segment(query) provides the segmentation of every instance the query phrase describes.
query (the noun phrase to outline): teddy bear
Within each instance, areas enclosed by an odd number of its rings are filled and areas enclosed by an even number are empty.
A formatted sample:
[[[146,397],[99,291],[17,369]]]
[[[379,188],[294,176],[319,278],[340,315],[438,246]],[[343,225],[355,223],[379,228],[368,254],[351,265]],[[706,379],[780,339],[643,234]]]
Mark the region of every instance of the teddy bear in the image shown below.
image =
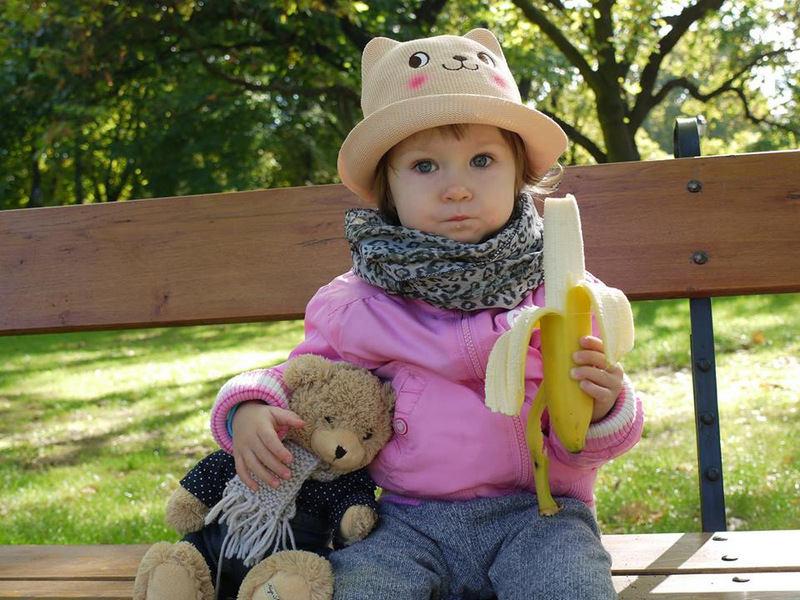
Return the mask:
[[[315,355],[301,355],[287,361],[282,377],[290,393],[288,407],[304,420],[307,426],[289,431],[283,440],[294,456],[291,479],[283,482],[277,491],[263,484],[253,493],[236,475],[233,457],[221,449],[209,455],[191,469],[167,503],[167,522],[185,538],[176,543],[158,542],[149,549],[141,561],[134,585],[134,600],[210,600],[236,597],[240,600],[329,600],[333,594],[333,574],[326,557],[333,547],[343,547],[364,538],[377,524],[376,486],[364,468],[390,439],[395,396],[392,388],[365,369],[343,362],[334,362]]]

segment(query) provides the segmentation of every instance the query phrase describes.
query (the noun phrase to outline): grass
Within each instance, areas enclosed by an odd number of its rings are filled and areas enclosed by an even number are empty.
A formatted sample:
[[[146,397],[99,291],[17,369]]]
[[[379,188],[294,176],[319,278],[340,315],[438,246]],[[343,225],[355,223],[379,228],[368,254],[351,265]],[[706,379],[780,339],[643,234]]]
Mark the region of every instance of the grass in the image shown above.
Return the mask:
[[[177,537],[163,522],[163,504],[186,470],[214,446],[207,427],[210,406],[220,385],[236,372],[280,362],[302,336],[302,324],[292,322],[0,338],[0,486],[0,543],[144,543]],[[737,529],[794,529],[800,521],[800,445],[795,441],[800,409],[800,304],[798,294],[717,299],[714,304],[728,524]],[[700,529],[688,339],[688,306],[683,300],[636,303],[637,347],[624,363],[645,402],[647,418],[643,440],[634,450],[601,470],[597,485],[599,518],[605,532],[691,531]]]

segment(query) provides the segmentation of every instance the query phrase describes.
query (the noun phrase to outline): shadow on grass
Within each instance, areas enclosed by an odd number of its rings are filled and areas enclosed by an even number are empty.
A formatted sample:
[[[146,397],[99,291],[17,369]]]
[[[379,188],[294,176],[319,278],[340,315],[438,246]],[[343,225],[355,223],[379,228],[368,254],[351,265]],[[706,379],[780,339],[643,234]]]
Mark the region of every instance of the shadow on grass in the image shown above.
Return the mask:
[[[125,409],[135,409],[138,403],[159,402],[159,398],[178,397],[188,384],[159,384],[157,392],[149,391],[146,395],[137,390],[122,392],[111,392],[97,398],[91,399],[62,396],[57,399],[29,392],[5,396],[11,400],[9,407],[3,412],[3,418],[0,422],[0,435],[9,436],[13,434],[19,437],[36,439],[42,431],[64,417],[75,413],[80,410],[98,409],[99,413],[93,412],[90,418],[103,418],[102,411],[112,411],[116,408]],[[197,413],[196,403],[205,400],[209,411],[220,387],[230,378],[226,376],[191,383],[193,389],[201,388],[199,392],[192,392],[192,397],[182,399],[190,408],[189,413]],[[139,413],[143,417],[131,424],[132,428],[143,422],[150,407],[144,407]],[[172,412],[152,415],[154,420],[171,418]],[[130,419],[130,414],[126,412],[126,417]]]
[[[36,458],[32,460],[23,447],[16,452],[8,452],[4,459],[4,467],[15,468],[21,471],[38,472],[61,466],[73,466],[85,462],[89,457],[111,454],[112,442],[130,436],[147,439],[145,443],[135,451],[139,452],[158,449],[162,450],[168,446],[164,442],[170,434],[168,429],[196,414],[196,409],[186,409],[165,415],[146,417],[111,428],[101,433],[75,434],[66,439],[55,439],[51,441],[39,441],[35,444]]]
[[[116,364],[133,364],[146,358],[173,357],[212,351],[223,351],[261,341],[264,353],[284,350],[288,353],[302,337],[302,322],[298,321],[167,328],[156,329],[49,334],[0,338],[0,357],[27,356],[29,365],[22,368],[0,367],[4,379],[51,371],[54,362],[63,367],[78,368],[110,361]]]

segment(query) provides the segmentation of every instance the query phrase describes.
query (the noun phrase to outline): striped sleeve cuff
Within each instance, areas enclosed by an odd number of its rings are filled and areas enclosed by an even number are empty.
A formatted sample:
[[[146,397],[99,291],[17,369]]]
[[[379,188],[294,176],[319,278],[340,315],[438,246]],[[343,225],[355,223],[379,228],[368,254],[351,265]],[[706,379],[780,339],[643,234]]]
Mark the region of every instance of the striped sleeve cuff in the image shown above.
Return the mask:
[[[211,425],[212,435],[223,450],[232,453],[232,438],[228,426],[229,416],[232,410],[243,402],[254,400],[260,400],[270,405],[287,409],[289,397],[289,389],[285,386],[281,373],[274,369],[262,369],[243,373],[234,377],[224,384],[217,396],[211,415]]]
[[[627,438],[632,427],[639,417],[639,408],[635,392],[630,381],[626,375],[623,380],[623,385],[620,395],[611,411],[605,418],[598,422],[590,425],[587,435],[587,447],[608,446]]]

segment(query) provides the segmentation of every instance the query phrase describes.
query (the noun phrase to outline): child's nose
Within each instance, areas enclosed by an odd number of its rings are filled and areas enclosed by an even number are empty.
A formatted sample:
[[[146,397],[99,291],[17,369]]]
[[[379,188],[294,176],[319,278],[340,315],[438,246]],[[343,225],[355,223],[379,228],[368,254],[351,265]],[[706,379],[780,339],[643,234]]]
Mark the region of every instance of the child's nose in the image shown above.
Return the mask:
[[[470,189],[466,186],[460,183],[450,183],[445,190],[444,195],[444,200],[452,202],[457,202],[469,200],[472,196]]]

